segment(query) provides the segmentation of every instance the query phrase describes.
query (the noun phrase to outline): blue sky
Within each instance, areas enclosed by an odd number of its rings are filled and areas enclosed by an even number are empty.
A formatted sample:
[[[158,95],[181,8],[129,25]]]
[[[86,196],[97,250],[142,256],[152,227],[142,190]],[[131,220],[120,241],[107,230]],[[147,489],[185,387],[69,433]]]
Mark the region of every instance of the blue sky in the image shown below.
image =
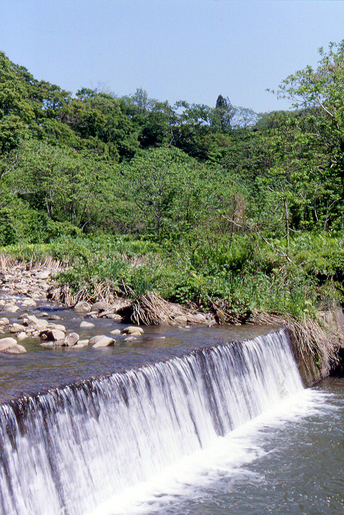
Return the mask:
[[[288,101],[278,101],[266,89],[274,89],[288,75],[309,64],[315,66],[319,58],[317,51],[320,46],[327,47],[330,41],[338,42],[344,39],[344,1],[258,0],[0,0],[0,49],[14,62],[24,66],[38,79],[44,79],[74,93],[82,87],[99,88],[110,91],[120,96],[134,93],[140,86],[148,92],[149,97],[173,102],[180,100],[214,106],[219,94],[228,97],[234,105],[248,107],[258,112],[288,108]]]

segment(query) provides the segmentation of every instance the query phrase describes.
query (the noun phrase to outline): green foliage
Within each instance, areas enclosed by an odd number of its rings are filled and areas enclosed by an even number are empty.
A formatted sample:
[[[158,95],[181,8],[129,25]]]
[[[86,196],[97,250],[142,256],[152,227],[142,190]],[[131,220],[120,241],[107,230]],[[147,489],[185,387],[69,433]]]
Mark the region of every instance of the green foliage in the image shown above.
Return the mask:
[[[75,293],[82,287],[96,293],[98,283],[107,283],[117,294],[138,296],[153,289],[167,299],[196,305],[205,310],[220,306],[236,320],[245,320],[256,310],[291,314],[295,317],[316,316],[316,309],[344,303],[344,257],[344,41],[337,46],[331,44],[327,53],[322,51],[318,68],[307,67],[284,80],[277,93],[295,99],[295,111],[258,115],[248,109],[235,107],[220,94],[214,107],[180,101],[173,106],[148,97],[147,92],[140,88],[132,95],[117,98],[115,94],[82,88],[74,98],[57,86],[45,81],[38,81],[24,68],[14,64],[0,51],[0,244],[16,255],[35,259],[48,253],[70,265],[69,269],[58,277],[60,282],[69,284]]]

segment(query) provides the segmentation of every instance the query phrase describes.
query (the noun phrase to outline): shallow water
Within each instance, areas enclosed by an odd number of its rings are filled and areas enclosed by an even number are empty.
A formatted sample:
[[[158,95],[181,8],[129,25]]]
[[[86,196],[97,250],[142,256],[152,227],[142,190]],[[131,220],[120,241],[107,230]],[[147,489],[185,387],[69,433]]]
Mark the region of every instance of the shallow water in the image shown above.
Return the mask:
[[[98,377],[159,361],[163,361],[171,357],[183,355],[196,348],[232,341],[242,341],[272,331],[273,327],[261,326],[203,327],[181,328],[160,326],[144,328],[145,334],[132,342],[125,342],[123,335],[115,337],[117,345],[105,348],[95,349],[89,347],[75,349],[67,347],[43,348],[39,339],[28,339],[20,342],[27,350],[27,354],[15,355],[0,353],[0,404],[20,396],[43,392],[50,388],[94,377]],[[100,333],[110,336],[113,329],[123,329],[125,325],[106,319],[92,319],[76,314],[71,310],[60,308],[49,303],[41,303],[37,309],[30,309],[30,313],[40,317],[43,312],[61,317],[60,323],[66,326],[68,330],[77,332],[81,338],[88,338]],[[21,309],[14,315],[1,312],[2,315],[20,323],[19,316],[28,310]],[[90,329],[80,329],[80,323],[84,320],[91,321],[97,327]]]

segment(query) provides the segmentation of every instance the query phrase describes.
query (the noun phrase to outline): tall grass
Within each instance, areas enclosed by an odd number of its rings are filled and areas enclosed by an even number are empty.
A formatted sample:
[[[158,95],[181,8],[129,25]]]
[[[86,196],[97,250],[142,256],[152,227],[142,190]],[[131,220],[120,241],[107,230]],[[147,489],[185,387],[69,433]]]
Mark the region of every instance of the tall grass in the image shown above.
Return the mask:
[[[245,320],[257,312],[263,312],[289,315],[299,320],[305,317],[315,317],[318,308],[330,307],[343,302],[344,256],[344,234],[311,234],[295,235],[291,241],[287,260],[283,239],[266,242],[254,234],[224,234],[215,236],[205,233],[198,233],[172,242],[167,239],[161,243],[144,238],[135,238],[128,236],[114,236],[64,237],[49,244],[23,247],[9,247],[1,250],[20,259],[42,261],[49,255],[64,264],[65,270],[56,275],[60,285],[68,285],[73,295],[85,289],[92,295],[97,293],[99,284],[107,284],[115,295],[138,297],[150,291],[155,291],[165,299],[183,304],[192,304],[205,311],[219,308],[231,319]]]

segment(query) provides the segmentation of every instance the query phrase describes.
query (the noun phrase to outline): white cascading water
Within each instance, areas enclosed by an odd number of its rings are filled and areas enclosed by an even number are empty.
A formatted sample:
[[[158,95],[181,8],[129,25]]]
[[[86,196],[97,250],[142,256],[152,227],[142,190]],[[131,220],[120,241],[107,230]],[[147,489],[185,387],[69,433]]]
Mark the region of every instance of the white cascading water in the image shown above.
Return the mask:
[[[189,355],[103,378],[53,390],[43,395],[23,398],[0,407],[0,511],[4,515],[83,515],[105,500],[129,487],[153,477],[181,458],[209,445],[217,436],[223,436],[281,401],[284,397],[298,392],[303,388],[287,332],[281,330],[243,343],[233,343],[194,351]]]

